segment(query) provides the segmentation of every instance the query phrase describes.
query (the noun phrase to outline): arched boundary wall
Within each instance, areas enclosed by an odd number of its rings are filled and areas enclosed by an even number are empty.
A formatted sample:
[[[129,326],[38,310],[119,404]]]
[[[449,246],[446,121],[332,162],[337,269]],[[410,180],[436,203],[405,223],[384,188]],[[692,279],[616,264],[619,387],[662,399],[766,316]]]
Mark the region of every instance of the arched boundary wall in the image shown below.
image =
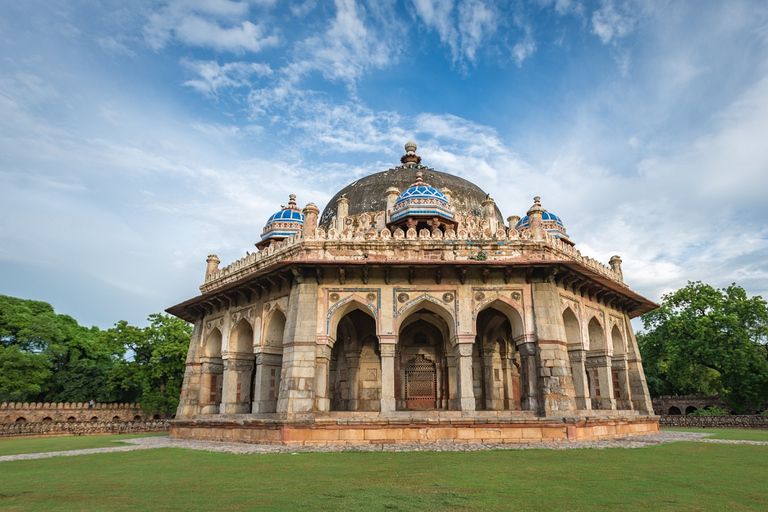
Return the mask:
[[[118,421],[148,420],[148,416],[137,403],[97,403],[90,409],[87,403],[20,403],[0,403],[0,424],[5,423],[27,422],[31,423],[38,422],[63,422]]]

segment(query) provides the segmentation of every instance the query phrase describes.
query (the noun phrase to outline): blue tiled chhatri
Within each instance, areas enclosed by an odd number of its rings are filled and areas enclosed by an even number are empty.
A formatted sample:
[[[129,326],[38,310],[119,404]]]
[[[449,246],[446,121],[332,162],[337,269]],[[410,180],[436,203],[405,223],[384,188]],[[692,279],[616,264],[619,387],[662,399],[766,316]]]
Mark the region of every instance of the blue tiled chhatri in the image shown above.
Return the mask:
[[[304,216],[297,206],[295,200],[295,195],[291,194],[289,197],[289,203],[276,213],[269,217],[261,235],[261,240],[260,245],[267,241],[276,240],[281,240],[298,233],[302,230],[304,222]]]
[[[452,220],[454,216],[447,198],[442,192],[424,183],[422,177],[421,173],[418,173],[416,181],[413,185],[399,195],[394,204],[391,219],[393,222],[408,215],[429,216],[436,216]]]

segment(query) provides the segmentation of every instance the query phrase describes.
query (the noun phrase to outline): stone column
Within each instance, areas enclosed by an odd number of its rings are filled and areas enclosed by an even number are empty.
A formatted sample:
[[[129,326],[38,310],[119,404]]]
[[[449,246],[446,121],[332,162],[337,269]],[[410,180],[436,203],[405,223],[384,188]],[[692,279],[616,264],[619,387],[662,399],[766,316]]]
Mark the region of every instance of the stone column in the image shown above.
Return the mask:
[[[587,371],[592,371],[592,389],[589,390],[592,397],[592,403],[593,409],[608,410],[612,410],[616,409],[616,402],[614,398],[610,357],[605,354],[588,354],[586,363]],[[597,380],[595,383],[595,370],[597,375]]]
[[[200,394],[201,414],[219,414],[223,383],[223,363],[221,358],[209,358],[205,357],[201,359],[201,381]]]
[[[314,237],[317,226],[317,221],[319,210],[317,206],[313,203],[308,203],[305,207],[303,211],[304,216],[303,233],[306,238],[310,238]]]
[[[315,356],[315,409],[320,412],[326,412],[330,410],[329,383],[329,372],[332,347],[326,344],[316,345]]]
[[[202,365],[197,359],[197,352],[200,346],[203,327],[203,321],[200,317],[195,323],[188,350],[186,361],[186,366],[181,391],[179,404],[176,414],[176,419],[187,419],[192,417],[200,412],[200,390],[202,383]]]
[[[589,386],[585,368],[586,352],[582,349],[568,350],[568,355],[570,360],[575,394],[574,397],[577,410],[592,410],[591,404]]]
[[[360,353],[356,351],[347,351],[345,354],[347,361],[348,405],[348,411],[358,411],[359,380],[360,373],[359,369]]]
[[[277,409],[277,413],[294,414],[310,413],[314,411],[315,348],[317,343],[317,301],[318,285],[314,277],[308,278],[299,272],[294,275],[296,282],[290,291],[289,306],[283,341],[283,358],[282,362],[284,376],[281,380]]]
[[[344,197],[340,197],[337,201],[337,224],[336,228],[339,233],[343,232],[346,227],[346,223],[345,222],[348,215],[349,200]]]
[[[224,360],[224,380],[222,394],[222,412],[226,414],[248,414],[251,410],[251,389],[251,378],[254,366],[254,362],[249,354],[230,354]]]
[[[380,408],[381,412],[390,412],[396,410],[395,387],[395,367],[396,335],[379,335],[380,344],[381,366],[381,404]]]
[[[521,408],[524,410],[532,410],[537,411],[539,407],[538,367],[536,354],[537,350],[536,344],[531,341],[526,343],[520,343],[517,347],[521,361]]]
[[[475,334],[456,335],[455,351],[458,386],[457,406],[460,411],[475,411],[475,401],[473,389],[472,370],[472,351],[475,338]]]
[[[483,376],[483,384],[484,386],[483,391],[485,395],[485,403],[482,404],[485,410],[497,410],[497,402],[496,398],[493,362],[493,355],[489,356],[482,356]]]
[[[205,280],[206,282],[209,275],[218,270],[218,265],[220,264],[220,260],[217,255],[211,254],[206,258],[207,266]]]
[[[539,405],[543,414],[552,414],[557,412],[575,410],[575,404],[573,398],[575,394],[568,353],[565,328],[560,308],[559,293],[556,285],[552,282],[533,282],[531,286],[534,314],[534,323],[539,351],[539,367],[538,371],[541,401]]]
[[[252,392],[252,414],[276,413],[277,395],[279,390],[282,361],[281,355],[265,352],[260,347],[255,355],[254,368],[254,388]]]
[[[632,409],[631,391],[627,371],[628,365],[626,355],[622,355],[613,358],[611,363],[612,367],[612,371],[618,373],[619,397],[616,401],[616,408],[620,410],[628,410]]]

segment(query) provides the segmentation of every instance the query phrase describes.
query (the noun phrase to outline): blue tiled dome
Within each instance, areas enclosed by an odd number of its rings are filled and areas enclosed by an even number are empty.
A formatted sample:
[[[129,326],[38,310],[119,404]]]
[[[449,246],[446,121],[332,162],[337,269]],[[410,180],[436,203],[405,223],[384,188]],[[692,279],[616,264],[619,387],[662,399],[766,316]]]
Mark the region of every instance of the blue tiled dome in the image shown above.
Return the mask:
[[[452,220],[454,217],[449,201],[443,193],[423,182],[421,173],[418,173],[415,183],[399,195],[394,204],[391,216],[392,222],[407,216],[438,217]]]
[[[295,200],[295,195],[290,195],[288,205],[269,217],[261,235],[261,241],[257,246],[261,248],[267,245],[269,241],[274,240],[279,241],[298,233],[302,230],[304,222],[304,216],[297,206]]]
[[[568,236],[562,220],[556,215],[545,210],[542,213],[542,225],[545,230],[554,237],[568,239]],[[515,227],[516,230],[521,232],[528,229],[530,226],[530,217],[527,215],[520,219]]]

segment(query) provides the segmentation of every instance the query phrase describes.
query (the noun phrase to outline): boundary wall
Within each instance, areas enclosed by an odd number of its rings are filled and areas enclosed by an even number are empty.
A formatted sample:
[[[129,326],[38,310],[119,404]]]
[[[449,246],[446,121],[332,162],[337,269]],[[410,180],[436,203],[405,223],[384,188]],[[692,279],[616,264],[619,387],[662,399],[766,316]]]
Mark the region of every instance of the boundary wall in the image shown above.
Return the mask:
[[[660,427],[684,427],[707,428],[737,428],[768,429],[768,415],[743,415],[709,416],[674,415],[661,415],[659,422]]]
[[[94,404],[93,408],[89,408],[88,403],[4,403],[0,404],[0,424],[21,422],[66,422],[105,421],[136,421],[149,419],[147,414],[141,408],[140,404],[136,403],[103,404],[99,403]]]
[[[32,436],[40,437],[57,436],[91,435],[96,434],[114,434],[156,432],[169,432],[169,422],[166,418],[157,420],[117,421],[86,421],[64,422],[24,422],[0,424],[0,438]]]

